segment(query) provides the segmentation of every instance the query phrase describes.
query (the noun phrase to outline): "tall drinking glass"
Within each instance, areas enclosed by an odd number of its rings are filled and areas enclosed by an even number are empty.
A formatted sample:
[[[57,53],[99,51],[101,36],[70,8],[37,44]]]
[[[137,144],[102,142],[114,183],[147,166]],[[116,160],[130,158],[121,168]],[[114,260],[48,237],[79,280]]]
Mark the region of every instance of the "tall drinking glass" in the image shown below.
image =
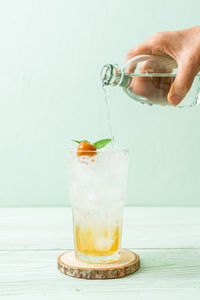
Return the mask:
[[[69,154],[69,181],[70,201],[72,206],[75,250],[77,258],[82,261],[104,263],[119,260],[120,256],[120,249],[122,229],[122,218],[123,206],[126,194],[126,190],[128,169],[128,150],[121,148],[111,148],[83,153],[80,151],[71,151]]]

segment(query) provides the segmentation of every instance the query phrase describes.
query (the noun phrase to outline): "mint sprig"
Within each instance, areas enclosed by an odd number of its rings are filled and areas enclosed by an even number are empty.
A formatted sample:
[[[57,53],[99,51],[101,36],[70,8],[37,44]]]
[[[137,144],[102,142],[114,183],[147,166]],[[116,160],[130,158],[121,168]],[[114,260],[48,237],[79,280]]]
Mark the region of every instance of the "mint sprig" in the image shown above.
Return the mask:
[[[107,144],[111,142],[111,139],[104,139],[100,140],[94,143],[93,145],[96,149],[100,149],[106,146]]]
[[[100,149],[104,147],[109,143],[111,142],[111,141],[110,137],[109,139],[104,139],[97,141],[94,143],[93,144],[86,140],[82,140],[80,141],[76,140],[72,140],[72,141],[77,143],[79,144],[84,141],[85,142],[89,143],[95,147],[96,149]]]
[[[85,142],[90,143],[89,141],[85,140],[77,141],[79,140],[72,140],[72,141],[77,143],[80,144],[81,142]]]

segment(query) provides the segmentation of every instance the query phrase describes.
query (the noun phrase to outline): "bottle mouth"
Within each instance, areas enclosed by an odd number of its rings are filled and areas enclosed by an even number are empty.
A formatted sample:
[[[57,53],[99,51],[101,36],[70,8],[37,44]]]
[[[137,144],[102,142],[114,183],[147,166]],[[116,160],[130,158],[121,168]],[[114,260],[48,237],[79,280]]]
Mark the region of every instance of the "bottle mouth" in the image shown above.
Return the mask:
[[[110,83],[113,73],[113,65],[109,64],[108,64],[104,65],[104,66],[101,71],[101,74],[100,75],[103,86],[111,85],[110,84]]]
[[[106,64],[102,69],[100,75],[102,83],[103,86],[114,85],[120,85],[121,82],[123,78],[123,71],[121,67],[117,64]]]

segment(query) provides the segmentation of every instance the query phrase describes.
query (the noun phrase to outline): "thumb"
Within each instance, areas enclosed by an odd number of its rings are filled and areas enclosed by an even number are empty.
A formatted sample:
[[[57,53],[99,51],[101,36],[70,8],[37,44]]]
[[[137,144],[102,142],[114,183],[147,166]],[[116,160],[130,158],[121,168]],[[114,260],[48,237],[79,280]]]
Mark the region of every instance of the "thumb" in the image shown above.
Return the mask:
[[[185,62],[184,64],[180,63],[178,67],[178,72],[174,81],[172,85],[168,94],[168,99],[169,103],[175,106],[179,104],[181,102],[188,92],[189,91],[194,79],[194,78],[198,72],[196,69],[196,66],[191,66],[191,62]]]

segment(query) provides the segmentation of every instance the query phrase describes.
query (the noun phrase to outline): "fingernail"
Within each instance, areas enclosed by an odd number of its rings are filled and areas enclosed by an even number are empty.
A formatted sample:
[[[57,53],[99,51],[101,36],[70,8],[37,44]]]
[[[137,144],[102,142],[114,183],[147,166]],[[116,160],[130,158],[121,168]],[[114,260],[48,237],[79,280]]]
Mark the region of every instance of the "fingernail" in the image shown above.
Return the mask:
[[[181,102],[182,98],[181,96],[177,95],[172,95],[169,99],[171,104],[176,105],[177,105]]]

